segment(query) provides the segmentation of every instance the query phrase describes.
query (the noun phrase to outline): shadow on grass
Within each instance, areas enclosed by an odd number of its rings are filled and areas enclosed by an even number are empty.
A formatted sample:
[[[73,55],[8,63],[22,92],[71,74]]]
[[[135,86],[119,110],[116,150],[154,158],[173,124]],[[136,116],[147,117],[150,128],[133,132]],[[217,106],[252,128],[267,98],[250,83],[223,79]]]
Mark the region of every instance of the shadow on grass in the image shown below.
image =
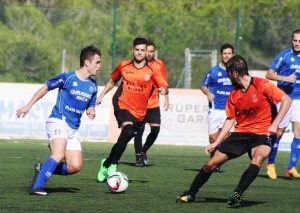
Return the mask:
[[[204,202],[209,203],[223,203],[229,207],[227,208],[232,208],[236,209],[239,208],[248,207],[256,205],[258,205],[266,203],[267,202],[251,201],[244,200],[241,205],[235,206],[232,207],[227,204],[227,199],[215,198],[202,198],[197,200],[194,202],[198,202],[200,203]]]
[[[277,179],[290,180],[294,180],[294,178],[292,178],[284,176],[277,176]],[[270,179],[271,180],[267,175],[258,175],[258,177],[265,178],[266,179]]]
[[[136,167],[135,164],[136,163],[122,162],[117,163],[120,165],[123,164],[121,165],[126,165],[134,167]],[[155,164],[148,164],[146,165],[142,166],[144,167],[150,167],[154,165]],[[141,168],[139,167],[138,167],[136,168]]]
[[[183,170],[188,171],[193,171],[198,172],[201,170],[199,169],[191,169],[187,168]],[[226,171],[222,170],[214,172],[214,174],[226,173]]]
[[[68,193],[78,193],[76,192],[81,191],[77,188],[68,188],[64,187],[50,188],[46,187],[48,188],[45,188],[45,192],[46,190],[49,194],[54,193],[59,193],[63,192]]]

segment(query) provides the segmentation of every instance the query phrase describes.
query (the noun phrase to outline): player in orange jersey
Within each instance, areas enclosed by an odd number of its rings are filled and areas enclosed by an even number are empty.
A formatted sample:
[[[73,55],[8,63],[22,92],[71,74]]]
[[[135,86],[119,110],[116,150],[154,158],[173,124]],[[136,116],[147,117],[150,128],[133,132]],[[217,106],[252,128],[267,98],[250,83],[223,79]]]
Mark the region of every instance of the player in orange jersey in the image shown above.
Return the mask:
[[[146,153],[154,143],[158,135],[160,130],[161,118],[159,103],[159,94],[157,89],[155,88],[148,102],[147,112],[145,119],[145,123],[149,123],[151,131],[147,137],[145,144],[142,147],[142,136],[145,128],[141,128],[137,135],[135,136],[134,141],[136,157],[136,166],[141,167],[148,164],[148,159]],[[166,82],[168,79],[165,63],[159,59],[155,58],[155,45],[152,41],[148,41],[147,48],[146,58],[148,62],[153,68],[158,70],[162,75]],[[164,105],[164,111],[168,110],[169,106],[169,98],[167,93],[164,97],[165,98]]]
[[[199,190],[208,180],[215,169],[220,165],[227,161],[238,157],[250,151],[251,155],[251,163],[242,176],[239,183],[229,198],[227,202],[230,206],[239,205],[243,199],[243,193],[250,185],[254,181],[258,174],[263,161],[267,158],[271,151],[272,145],[272,141],[270,137],[275,136],[279,124],[288,110],[291,104],[291,100],[288,95],[281,90],[274,84],[265,79],[251,77],[248,73],[248,68],[246,60],[237,54],[229,60],[226,65],[226,69],[234,87],[229,96],[226,106],[226,111],[227,119],[214,143],[208,145],[205,150],[207,154],[215,152],[212,158],[202,167],[192,183],[189,190],[178,197],[175,202],[180,203],[190,202],[194,201],[196,194]],[[281,104],[277,116],[273,119],[271,103],[276,104],[281,101]],[[233,126],[235,125],[234,131],[223,141],[226,136]]]
[[[100,171],[98,173],[98,180],[102,182],[110,175],[116,171],[118,162],[126,148],[128,143],[137,133],[140,129],[144,127],[144,120],[146,113],[149,98],[153,92],[154,89],[158,90],[162,95],[168,94],[168,85],[159,71],[151,67],[146,60],[146,50],[147,40],[143,38],[136,38],[133,42],[133,46],[132,50],[133,54],[133,60],[122,61],[111,74],[111,78],[97,99],[97,104],[100,104],[105,94],[110,91],[122,77],[122,81],[113,97],[114,113],[119,126],[122,130],[115,145],[113,147],[110,154],[106,159],[102,159]]]

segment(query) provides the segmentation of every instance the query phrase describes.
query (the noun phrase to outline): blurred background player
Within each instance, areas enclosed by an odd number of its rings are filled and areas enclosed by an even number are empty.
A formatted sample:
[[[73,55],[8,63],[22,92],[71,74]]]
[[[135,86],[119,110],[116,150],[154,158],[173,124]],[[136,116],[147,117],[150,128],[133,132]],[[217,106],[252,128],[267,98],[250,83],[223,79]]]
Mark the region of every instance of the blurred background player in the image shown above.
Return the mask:
[[[200,170],[194,179],[188,191],[176,198],[176,203],[185,203],[195,201],[195,196],[199,190],[209,179],[216,168],[225,162],[232,159],[237,158],[250,151],[251,155],[251,159],[250,164],[241,177],[237,186],[227,201],[230,206],[239,205],[243,199],[243,193],[251,184],[256,179],[263,161],[267,158],[271,151],[272,147],[272,143],[269,136],[276,134],[280,122],[288,110],[292,100],[281,90],[268,80],[249,76],[247,62],[243,57],[236,55],[229,60],[226,65],[226,69],[234,87],[229,96],[226,106],[226,112],[227,118],[217,138],[213,143],[208,145],[205,150],[207,154],[215,152],[213,156],[208,161]],[[276,104],[282,102],[275,119],[273,119],[272,108],[270,102]],[[235,124],[234,131],[226,138],[227,134]]]
[[[81,50],[80,59],[80,67],[77,71],[73,71],[61,74],[47,81],[47,83],[36,92],[28,104],[18,109],[16,113],[17,117],[24,117],[29,111],[34,104],[51,90],[59,88],[56,104],[53,108],[52,112],[46,122],[46,130],[49,142],[50,156],[43,164],[37,163],[35,166],[35,175],[32,182],[32,186],[30,187],[29,194],[36,195],[47,195],[47,192],[43,190],[46,183],[52,174],[63,175],[70,175],[79,172],[82,167],[82,151],[80,142],[80,138],[78,130],[82,114],[86,111],[87,116],[91,119],[95,119],[95,109],[98,87],[97,82],[90,77],[97,75],[101,67],[101,53],[99,49],[93,46],[88,46]]]
[[[273,62],[270,66],[266,74],[266,78],[277,81],[277,86],[290,96],[292,100],[292,104],[288,112],[285,117],[280,124],[278,129],[276,141],[275,142],[271,153],[266,164],[267,171],[267,175],[272,179],[276,179],[277,177],[276,169],[275,164],[275,160],[278,149],[279,142],[281,138],[284,133],[286,128],[291,121],[293,125],[294,135],[293,140],[291,144],[291,150],[289,162],[285,172],[286,177],[296,178],[300,178],[300,175],[297,170],[296,167],[300,154],[300,29],[298,29],[293,32],[292,39],[292,48],[289,48],[278,54],[275,58]]]
[[[232,45],[228,44],[223,44],[220,49],[220,53],[221,63],[214,67],[209,69],[202,82],[201,91],[206,95],[209,102],[208,120],[208,124],[209,142],[212,143],[215,141],[227,117],[226,118],[225,108],[227,100],[231,90],[233,89],[232,83],[228,77],[226,70],[226,64],[229,59],[234,55],[234,49]],[[216,172],[221,172],[220,167],[216,168]],[[211,157],[213,154],[211,152]]]
[[[102,159],[100,169],[98,173],[98,181],[102,182],[109,176],[117,170],[118,162],[126,148],[128,143],[137,133],[143,127],[149,98],[153,91],[153,87],[155,84],[162,95],[168,94],[168,85],[159,71],[149,66],[146,60],[147,42],[146,38],[136,38],[133,42],[133,46],[132,50],[133,56],[133,60],[122,61],[111,74],[111,78],[106,85],[104,89],[97,99],[97,104],[100,104],[105,94],[111,90],[118,81],[122,78],[122,81],[113,97],[114,112],[118,125],[121,129],[121,132],[116,143],[113,146],[109,155],[106,159]]]
[[[150,132],[143,146],[142,145],[142,137],[145,127],[141,128],[137,135],[135,136],[134,141],[136,157],[136,166],[141,167],[148,164],[147,152],[154,143],[158,135],[160,130],[161,118],[159,102],[159,94],[157,89],[154,84],[154,89],[152,94],[148,102],[147,111],[145,119],[145,123],[149,123],[150,127]],[[153,69],[157,69],[161,73],[167,83],[168,77],[166,69],[164,62],[159,59],[155,58],[155,45],[152,41],[148,41],[147,46],[146,59],[149,65],[153,66]],[[169,109],[169,97],[167,93],[164,97],[165,98],[164,105],[164,109],[165,111]]]

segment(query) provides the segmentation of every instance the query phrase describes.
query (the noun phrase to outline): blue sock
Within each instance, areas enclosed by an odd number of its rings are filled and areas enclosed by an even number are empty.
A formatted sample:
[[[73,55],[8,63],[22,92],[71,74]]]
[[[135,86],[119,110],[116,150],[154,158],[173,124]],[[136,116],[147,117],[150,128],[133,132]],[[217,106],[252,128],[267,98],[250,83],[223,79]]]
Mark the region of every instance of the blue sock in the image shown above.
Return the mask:
[[[296,166],[297,163],[300,155],[300,139],[298,138],[294,138],[291,145],[291,149],[290,158],[289,162],[288,167],[287,169],[291,169]]]
[[[62,162],[58,164],[54,172],[53,173],[53,174],[60,175],[64,175],[64,176],[68,175],[68,171],[66,162]]]
[[[270,164],[274,164],[275,163],[275,159],[277,154],[279,143],[279,142],[281,138],[276,138],[274,145],[273,144],[272,150],[268,158],[268,162],[266,163]]]
[[[45,185],[48,180],[52,174],[53,172],[56,168],[58,164],[53,158],[49,157],[44,163],[42,167],[42,169],[39,174],[36,181],[35,185],[34,185],[33,189],[40,188],[44,188]]]

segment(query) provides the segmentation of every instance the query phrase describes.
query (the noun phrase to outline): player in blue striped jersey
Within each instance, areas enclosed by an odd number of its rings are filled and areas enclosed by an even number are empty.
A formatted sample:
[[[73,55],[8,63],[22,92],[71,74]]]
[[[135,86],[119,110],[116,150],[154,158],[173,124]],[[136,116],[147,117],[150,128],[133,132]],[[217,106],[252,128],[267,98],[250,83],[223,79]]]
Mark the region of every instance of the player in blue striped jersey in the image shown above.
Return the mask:
[[[32,182],[32,186],[30,187],[29,194],[36,195],[48,195],[44,188],[46,183],[52,174],[64,175],[68,175],[76,173],[80,171],[82,167],[82,152],[78,130],[80,126],[80,122],[82,115],[85,111],[90,120],[96,117],[95,110],[98,87],[97,82],[90,77],[98,75],[101,65],[101,53],[99,49],[93,46],[88,46],[82,49],[80,56],[80,67],[77,71],[73,71],[61,74],[47,81],[45,85],[38,90],[27,104],[16,111],[17,117],[24,117],[29,111],[34,104],[51,90],[59,88],[55,107],[54,105],[52,112],[46,122],[46,130],[48,138],[50,151],[50,156],[43,164],[37,163],[35,166],[35,175]]]
[[[277,81],[278,87],[288,94],[292,100],[292,104],[288,112],[280,124],[277,133],[277,137],[275,142],[271,153],[266,164],[267,170],[267,175],[272,179],[276,179],[277,177],[275,165],[275,160],[278,148],[279,141],[284,133],[286,128],[291,121],[293,123],[294,137],[292,142],[291,147],[290,159],[287,167],[285,172],[285,176],[293,178],[300,178],[300,175],[297,170],[296,167],[300,154],[300,29],[298,29],[293,32],[292,41],[292,48],[288,48],[277,55],[267,71],[266,78]]]
[[[206,95],[209,102],[208,122],[209,142],[213,143],[216,139],[222,126],[226,119],[225,107],[229,94],[233,87],[231,82],[227,74],[225,66],[227,62],[234,54],[234,49],[232,45],[228,44],[224,44],[220,49],[220,53],[221,61],[218,65],[208,70],[208,71],[202,82],[201,91]],[[216,172],[221,172],[220,168],[217,168]]]

